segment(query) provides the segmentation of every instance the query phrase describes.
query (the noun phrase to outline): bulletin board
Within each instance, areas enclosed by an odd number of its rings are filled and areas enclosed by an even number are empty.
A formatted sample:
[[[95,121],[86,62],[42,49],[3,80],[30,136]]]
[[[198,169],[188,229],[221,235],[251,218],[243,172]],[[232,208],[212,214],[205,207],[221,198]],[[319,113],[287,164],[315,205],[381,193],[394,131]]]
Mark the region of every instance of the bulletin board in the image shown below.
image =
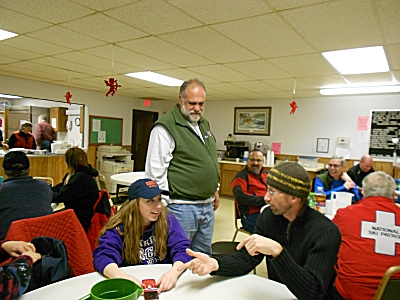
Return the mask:
[[[392,138],[399,137],[400,131],[400,110],[377,110],[371,112],[371,126],[370,139],[369,154],[376,156],[393,157],[393,153],[396,145],[392,142]],[[397,156],[400,155],[399,145],[397,145]]]
[[[89,116],[89,144],[94,145],[111,144],[118,145],[122,145],[123,123],[123,118],[117,118],[97,116]]]

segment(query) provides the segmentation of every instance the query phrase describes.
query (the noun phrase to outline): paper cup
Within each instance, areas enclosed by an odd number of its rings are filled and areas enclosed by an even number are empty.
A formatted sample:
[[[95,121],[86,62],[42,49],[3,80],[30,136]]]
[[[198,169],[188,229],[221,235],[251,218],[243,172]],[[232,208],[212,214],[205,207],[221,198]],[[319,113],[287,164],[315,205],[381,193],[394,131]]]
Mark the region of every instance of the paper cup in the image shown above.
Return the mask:
[[[108,300],[112,299],[117,300],[137,300],[141,295],[144,289],[140,287],[132,281],[127,279],[117,278],[112,278],[99,282],[92,287],[90,296],[91,295],[90,299],[95,300]]]

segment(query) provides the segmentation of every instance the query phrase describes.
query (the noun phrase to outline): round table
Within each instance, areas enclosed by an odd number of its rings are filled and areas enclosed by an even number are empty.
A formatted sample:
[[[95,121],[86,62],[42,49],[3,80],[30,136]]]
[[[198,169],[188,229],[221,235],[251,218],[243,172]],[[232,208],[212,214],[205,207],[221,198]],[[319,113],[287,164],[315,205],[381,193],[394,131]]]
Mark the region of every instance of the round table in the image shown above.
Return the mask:
[[[190,271],[186,271],[180,277],[175,288],[160,295],[160,299],[165,300],[178,300],[189,299],[193,300],[216,299],[267,299],[272,300],[287,299],[296,299],[286,286],[271,280],[252,274],[236,277],[207,276],[201,277],[197,275],[193,275]],[[55,283],[22,295],[21,300],[36,300],[51,299],[64,300],[79,299],[90,293],[91,287],[96,283],[106,278],[95,272]],[[159,264],[157,265],[146,265],[134,266],[122,268],[125,272],[133,275],[141,280],[146,279],[153,279],[157,280],[160,276],[170,269],[171,265]],[[143,300],[143,296],[138,299]]]
[[[139,179],[141,179],[145,178],[145,173],[144,171],[141,171],[137,172],[130,172],[115,174],[110,176],[110,178],[114,183],[122,185],[129,186],[134,182]]]

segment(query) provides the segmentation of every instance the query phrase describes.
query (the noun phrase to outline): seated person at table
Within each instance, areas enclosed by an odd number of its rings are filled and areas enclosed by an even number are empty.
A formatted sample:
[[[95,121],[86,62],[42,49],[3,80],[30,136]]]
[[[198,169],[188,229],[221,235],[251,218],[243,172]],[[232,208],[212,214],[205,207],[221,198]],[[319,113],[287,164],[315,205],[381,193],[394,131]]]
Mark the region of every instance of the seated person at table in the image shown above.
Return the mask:
[[[186,254],[185,250],[190,247],[190,242],[175,216],[162,205],[161,194],[168,195],[168,191],[161,190],[155,181],[151,179],[140,179],[131,184],[128,190],[128,197],[131,202],[126,202],[120,210],[107,223],[100,233],[99,244],[93,253],[95,269],[108,278],[125,278],[133,281],[140,286],[143,286],[140,279],[126,273],[118,267],[130,265],[173,264],[170,270],[160,277],[157,281],[158,291],[160,292],[169,290],[175,287],[178,278],[182,272],[177,270],[178,267],[191,260],[190,256]]]
[[[36,149],[36,142],[34,136],[31,132],[32,128],[32,123],[29,122],[25,122],[21,124],[20,129],[19,131],[16,131],[12,133],[9,139],[8,144],[9,149],[15,148]]]
[[[395,182],[392,177],[381,171],[368,175],[363,182],[363,200],[356,204],[338,210],[333,220],[339,228],[342,235],[342,243],[340,249],[336,268],[337,274],[335,285],[339,293],[346,299],[373,299],[385,271],[391,266],[400,265],[400,249],[398,232],[400,227],[400,207],[394,204],[394,198]]]
[[[298,300],[327,299],[336,292],[333,287],[335,276],[334,266],[336,262],[341,239],[340,233],[336,225],[322,214],[308,206],[308,198],[311,187],[311,180],[306,170],[298,164],[293,162],[285,162],[269,170],[267,178],[268,190],[265,196],[265,202],[271,205],[264,209],[259,218],[253,235],[243,240],[237,247],[239,251],[234,254],[220,257],[215,259],[201,253],[188,249],[187,253],[196,258],[177,270],[191,269],[193,273],[201,275],[209,274],[227,276],[240,276],[248,273],[256,267],[266,256],[266,261],[269,279],[285,284]]]
[[[98,186],[94,178],[98,176],[99,173],[88,162],[87,154],[81,148],[74,147],[67,150],[65,154],[65,160],[68,168],[68,172],[63,178],[62,182],[52,188],[54,192],[52,203],[64,203],[65,209],[73,209],[77,217],[86,233],[88,232],[93,214],[93,208],[95,203],[99,196]]]
[[[3,133],[2,129],[1,131],[0,129],[0,147],[1,147],[6,150],[10,149],[9,148],[7,144],[4,144]],[[1,120],[0,123],[1,125]]]
[[[29,160],[25,153],[18,151],[13,151],[6,154],[3,161],[3,168],[6,178],[0,186],[0,240],[5,237],[12,222],[16,220],[43,216],[54,213],[50,203],[53,196],[53,192],[47,183],[41,180],[37,180],[29,176],[30,166]]]
[[[11,262],[1,267],[0,268],[0,296],[2,300],[17,299],[27,290],[31,278],[33,265],[36,261],[41,259],[41,255],[37,253],[33,244],[21,241],[0,241],[0,263],[6,261],[11,257],[15,257]]]
[[[328,172],[321,174],[317,175],[315,179],[314,188],[315,191],[318,191],[318,187],[322,187],[322,190],[325,194],[327,199],[331,199],[331,194],[333,191],[338,192],[349,192],[354,195],[353,202],[356,202],[361,199],[358,190],[357,186],[351,179],[344,171],[345,163],[345,159],[340,156],[333,156],[330,160],[328,167]]]
[[[267,189],[266,179],[267,175],[267,171],[263,167],[264,157],[261,151],[252,149],[247,160],[246,166],[242,171],[238,172],[231,184],[236,203],[240,216],[242,224],[244,229],[252,233],[254,232],[255,226],[260,213],[261,207],[265,205],[264,197]]]
[[[358,187],[362,187],[362,182],[365,177],[369,174],[373,173],[374,172],[373,165],[373,160],[371,156],[371,155],[366,154],[361,158],[360,163],[354,166],[347,171],[347,173],[352,180],[356,183]]]

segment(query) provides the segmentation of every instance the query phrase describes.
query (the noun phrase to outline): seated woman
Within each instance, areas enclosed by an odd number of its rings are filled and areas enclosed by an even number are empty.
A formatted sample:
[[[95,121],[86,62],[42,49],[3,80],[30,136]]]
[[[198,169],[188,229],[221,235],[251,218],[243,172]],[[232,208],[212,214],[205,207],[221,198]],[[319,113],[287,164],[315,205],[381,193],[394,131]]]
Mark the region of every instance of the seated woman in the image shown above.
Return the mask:
[[[63,178],[62,182],[52,188],[54,193],[52,203],[64,203],[66,209],[73,209],[82,226],[87,234],[93,215],[93,208],[95,203],[99,196],[98,186],[94,178],[98,176],[98,171],[91,167],[88,161],[86,153],[81,148],[74,147],[67,150],[65,154],[65,160],[68,168],[68,172]]]
[[[130,202],[126,202],[123,206],[107,223],[100,233],[99,244],[93,253],[95,270],[110,278],[124,278],[129,279],[142,286],[141,281],[137,278],[124,272],[119,267],[130,265],[167,264],[173,264],[170,270],[164,274],[157,280],[158,292],[166,291],[175,287],[178,278],[182,272],[176,271],[179,266],[191,260],[184,250],[190,246],[190,242],[184,233],[182,228],[174,215],[163,206],[161,200],[161,194],[169,194],[168,191],[161,190],[155,181],[148,179],[139,179],[128,188],[128,198]]]
[[[27,289],[31,278],[33,265],[37,260],[41,259],[41,255],[37,253],[33,244],[20,241],[0,241],[0,262],[4,262],[11,257],[15,257],[12,262],[0,267],[0,291],[1,299],[7,300],[12,299],[18,299]]]
[[[16,131],[12,133],[9,139],[8,144],[9,149],[15,148],[36,149],[36,142],[34,137],[32,133],[31,134],[32,127],[32,123],[28,122],[21,123],[20,130]]]

